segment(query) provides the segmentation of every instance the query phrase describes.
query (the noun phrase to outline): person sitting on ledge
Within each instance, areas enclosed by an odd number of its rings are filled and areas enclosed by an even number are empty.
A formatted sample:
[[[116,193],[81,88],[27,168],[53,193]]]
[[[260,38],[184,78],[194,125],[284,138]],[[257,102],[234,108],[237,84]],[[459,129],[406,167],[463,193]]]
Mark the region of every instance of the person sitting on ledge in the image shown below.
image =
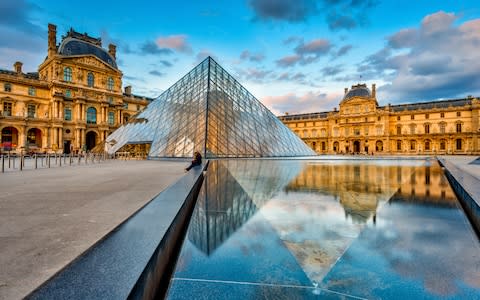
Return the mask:
[[[195,151],[190,166],[188,166],[185,170],[185,171],[189,171],[192,168],[196,166],[198,166],[202,164],[202,158],[201,154],[197,151]]]

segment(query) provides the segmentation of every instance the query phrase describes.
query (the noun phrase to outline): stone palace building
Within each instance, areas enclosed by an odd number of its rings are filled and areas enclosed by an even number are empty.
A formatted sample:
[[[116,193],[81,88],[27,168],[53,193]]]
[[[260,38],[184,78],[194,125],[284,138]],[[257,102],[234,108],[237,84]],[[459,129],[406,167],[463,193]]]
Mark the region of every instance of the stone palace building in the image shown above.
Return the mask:
[[[344,96],[339,105],[339,109],[327,112],[312,113],[280,116],[279,118],[306,143],[319,154],[423,154],[427,155],[444,154],[480,154],[480,131],[479,120],[480,100],[471,96],[463,99],[457,99],[409,104],[379,106],[377,101],[375,83],[370,89],[364,84],[356,84],[350,90],[346,87]]]
[[[46,59],[38,68],[38,72],[26,73],[22,70],[22,62],[15,62],[13,71],[0,69],[0,129],[1,137],[0,151],[23,152],[47,152],[68,153],[83,150],[91,150],[96,146],[100,148],[108,135],[151,102],[150,98],[133,95],[130,85],[122,90],[122,73],[116,64],[116,46],[112,44],[108,45],[108,50],[103,48],[101,39],[92,37],[70,30],[57,45],[56,36],[56,25],[48,24],[48,51]]]

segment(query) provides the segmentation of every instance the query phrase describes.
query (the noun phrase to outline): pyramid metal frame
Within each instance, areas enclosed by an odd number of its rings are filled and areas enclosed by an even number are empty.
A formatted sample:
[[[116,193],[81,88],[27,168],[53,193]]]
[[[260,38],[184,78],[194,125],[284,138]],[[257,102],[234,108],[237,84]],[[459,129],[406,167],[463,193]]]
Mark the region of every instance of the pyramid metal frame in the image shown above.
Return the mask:
[[[234,78],[210,57],[208,57],[163,93],[142,111],[131,118],[129,122],[118,129],[107,138],[107,151],[112,154],[121,149],[124,145],[133,144],[151,143],[149,158],[192,157],[194,151],[199,151],[205,158],[313,156],[315,152],[310,148]]]

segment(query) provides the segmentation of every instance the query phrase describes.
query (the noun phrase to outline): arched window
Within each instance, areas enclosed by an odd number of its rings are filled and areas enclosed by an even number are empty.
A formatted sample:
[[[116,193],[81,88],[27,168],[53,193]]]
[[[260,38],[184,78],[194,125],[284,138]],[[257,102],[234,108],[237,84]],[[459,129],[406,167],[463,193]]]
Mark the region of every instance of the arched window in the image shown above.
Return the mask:
[[[64,81],[71,82],[72,80],[72,69],[69,67],[65,67],[64,70]]]
[[[426,140],[425,143],[424,147],[425,151],[430,151],[430,140]]]
[[[95,108],[93,107],[89,107],[87,110],[87,124],[96,124],[96,115],[97,113]]]
[[[111,91],[112,89],[113,91],[114,85],[114,81],[112,77],[108,77],[107,82],[107,89]]]
[[[446,150],[446,141],[444,140],[440,140],[440,150],[444,150],[442,151]]]
[[[456,131],[457,133],[461,133],[462,131],[462,124],[461,123],[457,123],[456,126]]]
[[[90,71],[87,75],[87,83],[88,87],[94,87],[94,76]]]

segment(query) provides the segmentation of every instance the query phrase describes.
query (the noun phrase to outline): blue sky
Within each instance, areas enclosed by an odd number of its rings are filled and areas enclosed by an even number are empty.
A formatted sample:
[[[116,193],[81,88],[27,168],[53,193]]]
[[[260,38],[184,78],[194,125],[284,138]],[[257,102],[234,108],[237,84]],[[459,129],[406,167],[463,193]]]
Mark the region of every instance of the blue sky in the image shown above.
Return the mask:
[[[55,1],[3,0],[0,6],[0,68],[11,69],[15,61],[22,61],[26,72],[36,71],[38,66],[45,58],[47,50],[47,23],[57,24],[57,43],[70,28],[102,39],[105,47],[110,43],[117,44],[117,62],[124,75],[123,86],[132,85],[134,93],[154,97],[170,86],[209,54],[276,114],[326,111],[338,106],[343,94],[343,89],[359,82],[377,85],[377,98],[380,105],[406,103],[480,95],[480,6],[478,1],[429,0],[407,1],[355,0],[323,0],[169,1],[83,1],[79,2]]]

